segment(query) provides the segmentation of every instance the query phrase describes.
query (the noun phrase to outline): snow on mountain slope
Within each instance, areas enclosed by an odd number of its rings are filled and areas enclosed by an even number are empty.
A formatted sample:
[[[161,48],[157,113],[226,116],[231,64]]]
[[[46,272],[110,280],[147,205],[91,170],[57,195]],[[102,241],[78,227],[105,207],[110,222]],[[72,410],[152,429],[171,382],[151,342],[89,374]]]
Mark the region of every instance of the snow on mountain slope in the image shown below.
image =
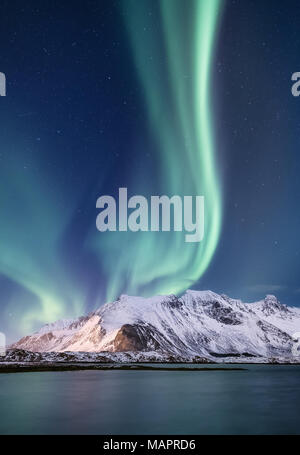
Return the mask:
[[[81,352],[158,352],[185,357],[200,356],[211,358],[242,355],[263,357],[290,356],[293,343],[291,335],[300,330],[300,309],[283,306],[274,296],[268,296],[262,301],[254,303],[247,303],[208,291],[187,291],[180,299],[173,295],[148,298],[133,297],[122,295],[117,301],[106,304],[87,316],[68,321],[62,321],[44,326],[39,332],[23,338],[11,347],[36,352],[64,352],[68,351]]]
[[[291,335],[294,333],[299,332],[300,326],[299,328],[300,308],[288,307],[278,302],[275,296],[267,295],[265,299],[259,302],[251,304],[251,307],[260,318],[263,319],[277,327],[279,327],[283,330]]]

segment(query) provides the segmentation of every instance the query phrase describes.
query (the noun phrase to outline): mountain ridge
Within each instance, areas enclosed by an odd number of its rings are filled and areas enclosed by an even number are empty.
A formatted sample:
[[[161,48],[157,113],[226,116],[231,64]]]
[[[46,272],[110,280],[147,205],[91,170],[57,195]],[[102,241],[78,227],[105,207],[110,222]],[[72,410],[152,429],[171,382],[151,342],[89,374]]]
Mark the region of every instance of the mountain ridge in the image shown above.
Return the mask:
[[[130,352],[142,353],[153,352],[188,358],[198,356],[209,359],[215,359],[220,357],[245,355],[268,358],[281,356],[290,357],[294,341],[292,335],[300,329],[300,309],[281,304],[275,296],[269,294],[262,300],[252,303],[244,303],[240,300],[217,294],[212,291],[195,291],[189,290],[182,296],[169,295],[146,298],[122,295],[116,301],[107,303],[90,314],[74,319],[58,321],[44,326],[36,333],[26,336],[11,346],[11,348],[37,352]]]

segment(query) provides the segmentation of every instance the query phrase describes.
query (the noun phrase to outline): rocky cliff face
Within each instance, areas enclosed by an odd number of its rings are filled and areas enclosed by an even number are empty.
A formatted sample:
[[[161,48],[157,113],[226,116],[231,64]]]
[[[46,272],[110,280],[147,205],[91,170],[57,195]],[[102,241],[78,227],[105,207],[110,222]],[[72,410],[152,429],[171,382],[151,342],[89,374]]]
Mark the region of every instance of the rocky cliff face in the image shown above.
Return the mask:
[[[267,296],[264,300],[253,303],[247,303],[208,291],[187,291],[180,299],[175,296],[159,296],[147,299],[136,297],[122,296],[116,301],[105,305],[89,315],[70,321],[62,321],[44,326],[39,332],[23,338],[10,347],[36,352],[139,352],[148,353],[152,352],[189,358],[197,356],[213,359],[229,356],[243,356],[271,358],[280,356],[290,357],[294,342],[292,335],[300,330],[300,309],[284,306],[273,296]]]

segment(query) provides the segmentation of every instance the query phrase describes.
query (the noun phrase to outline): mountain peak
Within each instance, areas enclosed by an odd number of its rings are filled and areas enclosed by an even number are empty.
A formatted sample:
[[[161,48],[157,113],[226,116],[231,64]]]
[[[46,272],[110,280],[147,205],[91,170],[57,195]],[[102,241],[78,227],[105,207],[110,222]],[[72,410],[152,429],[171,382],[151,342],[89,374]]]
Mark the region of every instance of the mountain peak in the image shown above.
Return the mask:
[[[264,312],[269,314],[273,314],[279,311],[280,312],[285,311],[283,312],[287,312],[289,311],[286,305],[280,303],[280,302],[275,295],[267,294],[263,302],[263,310]]]
[[[206,301],[219,300],[223,298],[218,294],[212,291],[208,290],[192,290],[188,289],[183,296],[183,299],[185,296],[189,298],[194,298],[198,300]]]
[[[271,302],[276,304],[279,303],[280,303],[276,296],[271,294],[268,294],[266,295],[264,300],[270,302],[271,304]]]

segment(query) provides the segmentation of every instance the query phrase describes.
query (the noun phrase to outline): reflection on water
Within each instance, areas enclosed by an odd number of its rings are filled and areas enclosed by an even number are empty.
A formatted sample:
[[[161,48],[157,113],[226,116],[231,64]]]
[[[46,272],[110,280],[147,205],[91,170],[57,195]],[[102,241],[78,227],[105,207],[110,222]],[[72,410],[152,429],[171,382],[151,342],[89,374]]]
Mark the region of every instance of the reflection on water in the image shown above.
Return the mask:
[[[208,372],[166,371],[86,371],[0,374],[0,434],[7,434],[187,434],[300,434],[300,366],[263,366],[249,365],[247,371],[214,371]]]

